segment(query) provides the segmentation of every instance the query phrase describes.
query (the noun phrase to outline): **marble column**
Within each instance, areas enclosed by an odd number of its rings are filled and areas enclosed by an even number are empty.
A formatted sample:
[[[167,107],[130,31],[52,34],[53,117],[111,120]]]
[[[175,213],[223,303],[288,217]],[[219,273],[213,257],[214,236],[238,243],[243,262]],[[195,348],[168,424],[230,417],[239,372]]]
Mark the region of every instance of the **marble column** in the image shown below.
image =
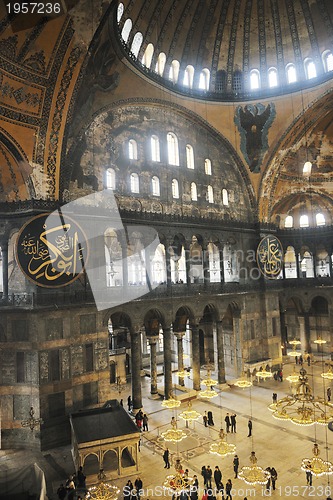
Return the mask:
[[[193,382],[193,389],[199,392],[200,388],[200,353],[199,334],[199,330],[197,325],[191,327],[192,333],[192,360]]]
[[[224,259],[223,242],[221,242],[219,248],[220,267],[220,279],[221,283],[223,283],[225,279],[224,274]]]
[[[233,312],[233,325],[234,347],[235,371],[236,378],[242,375],[243,367],[242,352],[241,337],[242,339],[241,331],[242,325],[241,314],[238,310]]]
[[[3,298],[7,298],[8,296],[8,243],[4,243],[6,244],[1,245],[2,259],[2,268],[3,288]]]
[[[148,339],[150,347],[150,365],[151,387],[151,394],[156,394],[158,393],[157,384],[157,356],[156,358],[157,345],[158,337],[154,336],[155,337],[148,337]]]
[[[204,244],[202,244],[202,257],[203,271],[204,283],[206,286],[209,285],[210,281],[209,262],[209,258],[208,245]]]
[[[171,356],[171,329],[167,327],[163,329],[163,338],[164,360],[164,393],[165,399],[169,399],[172,393],[172,379]]]
[[[123,238],[119,238],[118,242],[119,241],[121,245],[122,257],[122,272],[123,286],[125,289],[128,285],[128,269],[127,250],[127,242]]]
[[[132,386],[132,395],[133,409],[134,411],[142,408],[142,400],[141,377],[141,346],[140,329],[135,328],[131,332],[131,364]]]
[[[171,286],[171,264],[170,259],[171,261],[170,254],[170,242],[166,242],[165,246],[165,250],[166,268],[166,279],[167,287],[170,288]]]
[[[183,347],[183,340],[184,332],[176,332],[175,335],[177,339],[177,349],[178,367],[178,371],[180,371],[184,370]],[[184,377],[179,377],[178,380],[179,385],[183,386],[185,385],[184,381]]]
[[[332,250],[331,248],[328,252],[329,256],[328,254],[329,260],[329,269],[330,277],[333,277],[333,273],[332,256]]]
[[[312,352],[311,346],[310,323],[310,317],[309,312],[305,312],[304,315],[304,323],[305,343],[305,348],[308,354]]]
[[[217,321],[216,323],[217,337],[217,342],[218,374],[218,383],[221,384],[225,383],[225,370],[224,351],[223,332],[222,321]]]
[[[189,245],[185,245],[184,247],[185,255],[186,276],[186,280],[187,286],[189,286],[191,285],[190,272],[190,247]]]

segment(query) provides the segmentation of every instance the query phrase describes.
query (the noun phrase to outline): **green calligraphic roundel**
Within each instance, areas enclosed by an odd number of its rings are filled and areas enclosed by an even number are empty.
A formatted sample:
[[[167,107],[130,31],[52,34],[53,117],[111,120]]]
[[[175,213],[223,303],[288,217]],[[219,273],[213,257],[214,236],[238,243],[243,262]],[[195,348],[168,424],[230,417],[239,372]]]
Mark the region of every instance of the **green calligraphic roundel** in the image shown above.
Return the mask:
[[[257,254],[257,263],[260,271],[265,277],[270,279],[274,279],[278,278],[281,274],[282,269],[283,265],[283,248],[281,243],[278,238],[272,235],[268,235],[261,240],[258,246],[256,254]]]
[[[29,220],[20,230],[16,244],[16,259],[22,271],[29,280],[42,287],[55,288],[66,286],[79,277],[87,263],[88,257],[88,240],[78,223],[67,216],[64,217],[60,209],[57,211],[39,215]]]

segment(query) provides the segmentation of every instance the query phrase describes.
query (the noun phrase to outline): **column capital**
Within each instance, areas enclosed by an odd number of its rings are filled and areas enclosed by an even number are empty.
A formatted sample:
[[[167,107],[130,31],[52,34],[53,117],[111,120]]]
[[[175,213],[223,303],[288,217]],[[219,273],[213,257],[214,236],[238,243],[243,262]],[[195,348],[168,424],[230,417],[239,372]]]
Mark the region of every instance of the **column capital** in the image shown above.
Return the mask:
[[[159,338],[158,336],[146,336],[147,340],[148,340],[150,345],[153,345],[157,343]]]
[[[175,337],[176,335],[177,340],[182,340],[185,334],[185,332],[174,332]]]

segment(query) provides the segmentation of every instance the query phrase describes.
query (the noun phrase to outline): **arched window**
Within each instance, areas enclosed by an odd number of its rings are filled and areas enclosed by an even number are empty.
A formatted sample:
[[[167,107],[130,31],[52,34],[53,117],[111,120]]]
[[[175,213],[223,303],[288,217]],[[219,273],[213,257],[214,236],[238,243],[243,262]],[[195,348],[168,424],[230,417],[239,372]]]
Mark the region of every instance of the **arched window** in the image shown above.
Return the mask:
[[[194,153],[193,148],[191,145],[187,144],[186,147],[186,160],[187,168],[192,169],[194,169]]]
[[[208,185],[207,192],[207,201],[210,203],[214,203],[213,187],[210,185]]]
[[[129,36],[130,33],[132,28],[132,23],[131,19],[127,19],[124,24],[121,34],[122,38],[123,39],[125,43],[127,43]]]
[[[304,164],[303,169],[303,175],[306,176],[310,176],[311,174],[312,167],[312,163],[310,161],[306,161]]]
[[[174,199],[178,199],[179,197],[179,184],[177,179],[172,179],[172,196]]]
[[[305,67],[305,71],[307,79],[315,78],[317,75],[316,67],[314,63],[311,59],[306,59],[304,63]]]
[[[318,226],[322,226],[326,224],[325,217],[322,213],[317,213],[316,216],[316,225]]]
[[[191,88],[193,87],[194,69],[195,68],[191,65],[188,65],[185,69],[183,83],[184,86]]]
[[[295,64],[288,64],[286,68],[287,80],[287,81],[289,84],[294,83],[298,80],[297,79],[296,69],[294,65]]]
[[[259,71],[254,69],[255,70],[251,70],[250,75],[250,89],[252,90],[256,90],[260,88],[260,76]]]
[[[191,185],[191,200],[193,201],[197,201],[197,188],[196,183],[192,182]]]
[[[224,92],[226,89],[226,71],[224,70],[219,70],[216,72],[215,87],[215,91],[218,92]]]
[[[300,227],[309,227],[309,222],[308,215],[301,215],[300,220]]]
[[[166,61],[166,54],[162,52],[161,52],[158,57],[155,68],[155,70],[161,77],[163,74]]]
[[[173,83],[177,83],[178,79],[179,73],[180,64],[178,60],[173,60],[170,67],[169,72],[169,78]]]
[[[210,77],[210,73],[209,69],[206,68],[202,70],[199,77],[199,89],[207,91],[209,90]]]
[[[139,177],[137,173],[132,173],[130,177],[130,188],[132,193],[139,193]]]
[[[133,38],[133,39],[131,47],[131,51],[135,57],[137,57],[143,41],[143,36],[141,32],[137,32]]]
[[[229,198],[227,189],[223,189],[222,192],[222,201],[223,205],[228,206],[229,204]]]
[[[237,70],[233,73],[232,84],[232,86],[233,92],[237,94],[238,93],[243,91],[243,75],[241,71]]]
[[[211,160],[206,158],[205,161],[205,171],[206,175],[212,175],[212,171]]]
[[[284,227],[287,228],[292,228],[293,226],[293,217],[290,215],[288,215],[285,219]]]
[[[324,67],[326,72],[333,71],[333,55],[331,51],[325,51],[322,56]]]
[[[134,139],[130,139],[128,143],[128,151],[129,159],[132,160],[137,160],[138,158],[137,147],[137,143]]]
[[[146,66],[148,68],[150,68],[153,54],[154,50],[154,47],[152,43],[149,43],[146,48],[142,59],[142,64]]]
[[[106,188],[109,189],[115,189],[115,171],[113,168],[109,168],[106,172]]]
[[[179,158],[178,141],[177,137],[174,133],[170,132],[167,135],[167,140],[168,158],[168,162],[170,165],[174,165],[179,166]]]
[[[160,196],[160,182],[158,177],[157,176],[153,176],[152,179],[152,194],[155,196]]]
[[[151,157],[152,161],[159,162],[160,160],[160,148],[159,139],[156,135],[152,135],[154,136],[151,136]]]
[[[118,25],[120,21],[124,11],[124,7],[123,3],[119,3],[117,10],[117,19]]]
[[[277,86],[278,84],[277,72],[276,68],[270,68],[268,72],[268,77],[269,87],[272,88]]]

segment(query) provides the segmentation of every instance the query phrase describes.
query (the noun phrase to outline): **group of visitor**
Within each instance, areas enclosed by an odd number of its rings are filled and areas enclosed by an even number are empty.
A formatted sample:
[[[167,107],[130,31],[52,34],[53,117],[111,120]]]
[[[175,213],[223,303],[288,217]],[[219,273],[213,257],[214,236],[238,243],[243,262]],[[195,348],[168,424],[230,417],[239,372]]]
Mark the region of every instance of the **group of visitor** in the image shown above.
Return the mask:
[[[59,500],[83,500],[85,497],[87,492],[86,485],[86,477],[83,471],[82,465],[80,466],[78,472],[71,475],[66,479],[65,486],[63,483],[58,487],[57,493]]]

